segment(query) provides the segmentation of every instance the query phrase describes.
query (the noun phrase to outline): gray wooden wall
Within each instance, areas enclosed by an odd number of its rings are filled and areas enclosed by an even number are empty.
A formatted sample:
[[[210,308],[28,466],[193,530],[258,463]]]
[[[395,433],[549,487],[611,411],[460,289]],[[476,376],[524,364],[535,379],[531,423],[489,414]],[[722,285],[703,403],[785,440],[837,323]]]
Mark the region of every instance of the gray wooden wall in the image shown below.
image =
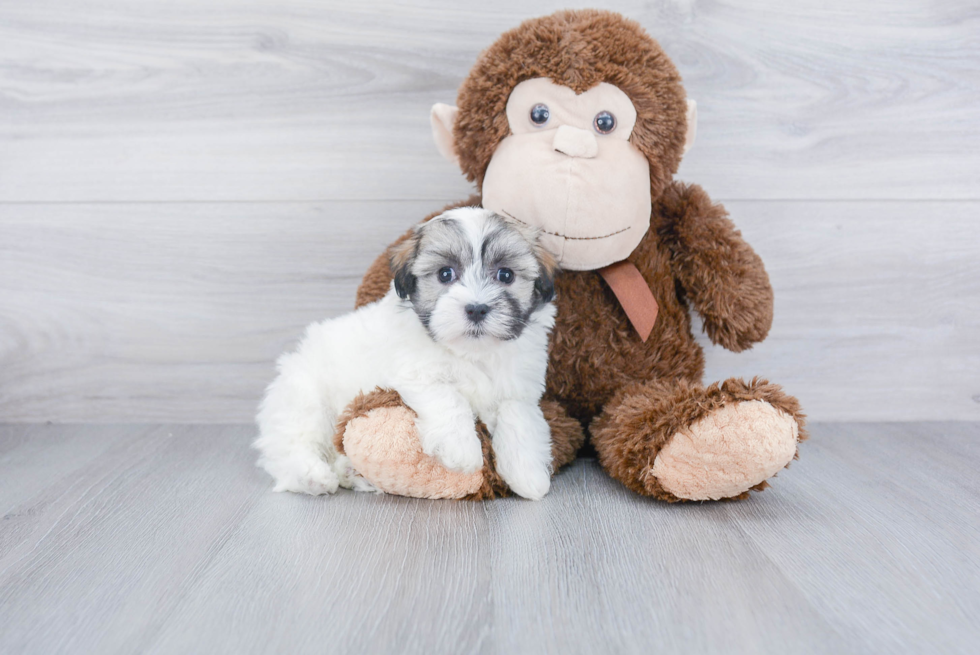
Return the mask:
[[[360,275],[382,246],[427,212],[468,194],[470,187],[430,144],[427,109],[435,101],[450,101],[481,48],[522,19],[579,2],[226,0],[9,0],[0,2],[0,421],[248,421],[274,362],[307,322],[348,310]],[[708,347],[708,378],[761,374],[784,384],[817,420],[980,419],[980,7],[976,0],[613,2],[606,5],[640,21],[673,57],[700,109],[700,134],[678,177],[701,184],[726,207],[765,260],[776,290],[776,320],[769,340],[740,356]]]

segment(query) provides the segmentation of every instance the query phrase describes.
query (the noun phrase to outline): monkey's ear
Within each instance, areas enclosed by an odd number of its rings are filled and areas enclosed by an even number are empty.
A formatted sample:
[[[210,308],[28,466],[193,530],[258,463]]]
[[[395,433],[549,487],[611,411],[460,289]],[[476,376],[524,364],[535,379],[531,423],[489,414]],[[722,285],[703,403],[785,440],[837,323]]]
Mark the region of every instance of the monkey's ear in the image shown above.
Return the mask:
[[[396,293],[400,298],[405,299],[416,291],[417,278],[411,271],[418,252],[419,238],[419,233],[417,229],[409,238],[393,247],[388,255]]]
[[[455,150],[453,130],[458,113],[458,107],[437,103],[431,108],[430,119],[434,140],[438,150],[442,156],[451,162],[458,165],[459,161]]]
[[[697,129],[697,106],[695,101],[691,99],[687,99],[687,104],[686,121],[687,127],[685,137],[685,142],[683,152],[686,153],[693,145],[695,140]]]

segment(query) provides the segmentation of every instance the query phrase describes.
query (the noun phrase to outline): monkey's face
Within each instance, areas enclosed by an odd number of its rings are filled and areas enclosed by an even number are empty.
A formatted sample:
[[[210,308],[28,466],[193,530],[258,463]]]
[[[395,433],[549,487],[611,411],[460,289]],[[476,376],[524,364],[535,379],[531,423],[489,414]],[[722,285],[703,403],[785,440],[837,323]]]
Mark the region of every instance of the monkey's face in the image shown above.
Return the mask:
[[[580,94],[542,77],[518,83],[510,95],[506,109],[510,132],[493,153],[482,186],[484,207],[541,229],[543,245],[556,255],[563,269],[592,270],[625,259],[641,241],[649,226],[651,207],[650,174],[647,158],[629,140],[638,114],[628,96],[616,86],[604,82]]]
[[[440,153],[459,165],[466,178],[480,186],[485,207],[541,229],[545,244],[568,270],[592,270],[627,258],[648,232],[652,201],[668,188],[685,152],[693,143],[696,127],[696,104],[686,97],[679,73],[660,46],[639,24],[613,12],[587,9],[562,11],[530,20],[505,33],[482,54],[460,88],[457,107],[436,103],[431,112],[433,135]]]

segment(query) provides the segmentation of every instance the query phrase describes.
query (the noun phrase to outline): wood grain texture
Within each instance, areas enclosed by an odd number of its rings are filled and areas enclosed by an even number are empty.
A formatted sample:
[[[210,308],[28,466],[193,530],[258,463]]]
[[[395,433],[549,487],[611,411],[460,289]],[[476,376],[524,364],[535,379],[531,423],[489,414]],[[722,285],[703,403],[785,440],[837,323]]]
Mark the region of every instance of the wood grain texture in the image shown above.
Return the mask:
[[[252,465],[248,426],[0,426],[0,481],[17,474],[28,486],[0,485],[0,652],[58,653],[310,653],[337,652],[462,653],[567,652],[670,653],[973,653],[980,631],[974,618],[980,607],[980,477],[980,423],[816,424],[798,462],[778,476],[773,488],[744,502],[668,505],[635,496],[611,480],[590,460],[581,460],[557,477],[551,493],[540,503],[511,499],[480,503],[419,500],[345,492],[318,498],[269,493],[269,480]],[[77,454],[79,465],[54,471],[50,462],[68,462]]]
[[[0,201],[137,201],[442,199],[465,196],[469,188],[451,165],[440,160],[429,138],[428,109],[435,102],[449,102],[480,50],[521,19],[591,2],[459,2],[455,0],[328,2],[301,0],[224,0],[126,3],[121,0],[38,0],[0,5]],[[704,184],[716,197],[730,199],[979,199],[980,139],[979,6],[970,0],[907,0],[775,2],[644,2],[626,0],[603,3],[637,20],[659,39],[682,71],[690,96],[700,101],[699,141],[683,164],[682,177]]]
[[[260,204],[0,205],[0,355],[4,364],[0,382],[0,415],[11,420],[66,420],[71,413],[86,421],[157,420],[249,421],[259,394],[272,377],[275,357],[298,339],[305,324],[353,308],[354,290],[368,264],[392,240],[430,210],[430,206],[383,203],[318,205]]]
[[[0,5],[0,421],[234,422],[249,420],[277,354],[294,341],[305,323],[347,310],[361,272],[386,243],[419,217],[471,190],[429,142],[428,107],[449,100],[480,50],[521,19],[563,7],[566,2],[350,2],[190,0],[155,2],[38,0]],[[678,176],[701,184],[731,212],[766,261],[777,291],[776,322],[767,342],[740,356],[709,347],[706,379],[761,375],[786,385],[814,418],[828,420],[980,418],[980,235],[978,231],[980,164],[980,7],[966,0],[871,2],[623,2],[606,5],[640,21],[674,58],[700,108],[699,139]]]
[[[307,323],[350,310],[361,273],[395,236],[439,205],[428,202],[192,204],[0,205],[0,419],[7,421],[96,421],[249,422],[265,385],[272,379],[275,356],[295,343]],[[701,340],[708,350],[706,380],[761,375],[783,384],[801,399],[808,414],[816,420],[869,420],[980,419],[980,241],[979,202],[752,202],[727,203],[734,219],[765,261],[776,291],[776,319],[769,339],[747,352],[735,355]]]
[[[796,464],[777,479],[784,492],[769,506],[738,504],[735,521],[850,644],[864,643],[866,652],[968,652],[976,646],[962,642],[959,632],[940,628],[952,624],[970,625],[980,606],[980,566],[980,523],[976,518],[980,509],[980,479],[976,472],[980,432],[976,424],[846,424],[819,427],[813,440],[802,448],[808,475],[796,475]],[[813,562],[833,562],[834,570],[847,571],[848,583],[817,580],[825,571]],[[870,598],[891,600],[874,603],[873,617],[865,610]],[[817,534],[802,526],[820,524]]]

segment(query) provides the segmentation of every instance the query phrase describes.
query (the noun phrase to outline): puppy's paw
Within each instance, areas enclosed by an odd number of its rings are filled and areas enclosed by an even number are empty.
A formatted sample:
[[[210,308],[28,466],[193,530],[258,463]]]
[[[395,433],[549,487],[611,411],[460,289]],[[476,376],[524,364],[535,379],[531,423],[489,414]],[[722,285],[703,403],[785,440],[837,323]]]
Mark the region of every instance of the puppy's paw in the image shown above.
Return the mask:
[[[379,493],[384,493],[357,472],[354,468],[350,459],[344,455],[340,455],[334,463],[333,468],[338,477],[340,482],[340,486],[360,492]]]
[[[542,466],[526,460],[508,461],[498,458],[496,463],[498,472],[514,493],[529,500],[540,500],[550,491],[551,474],[547,466]]]
[[[277,482],[272,491],[279,492],[285,491],[315,495],[331,494],[337,491],[340,481],[337,475],[329,464],[317,455],[311,453],[291,457],[288,461],[279,463],[274,470],[270,470]]]
[[[448,469],[466,474],[472,473],[482,468],[484,462],[482,448],[479,440],[475,434],[467,436],[460,436],[454,439],[447,440],[434,450],[433,454]]]
[[[481,443],[476,434],[473,420],[468,417],[455,421],[451,421],[439,426],[418,425],[424,453],[436,458],[448,469],[466,474],[473,473],[483,467],[483,455]]]

